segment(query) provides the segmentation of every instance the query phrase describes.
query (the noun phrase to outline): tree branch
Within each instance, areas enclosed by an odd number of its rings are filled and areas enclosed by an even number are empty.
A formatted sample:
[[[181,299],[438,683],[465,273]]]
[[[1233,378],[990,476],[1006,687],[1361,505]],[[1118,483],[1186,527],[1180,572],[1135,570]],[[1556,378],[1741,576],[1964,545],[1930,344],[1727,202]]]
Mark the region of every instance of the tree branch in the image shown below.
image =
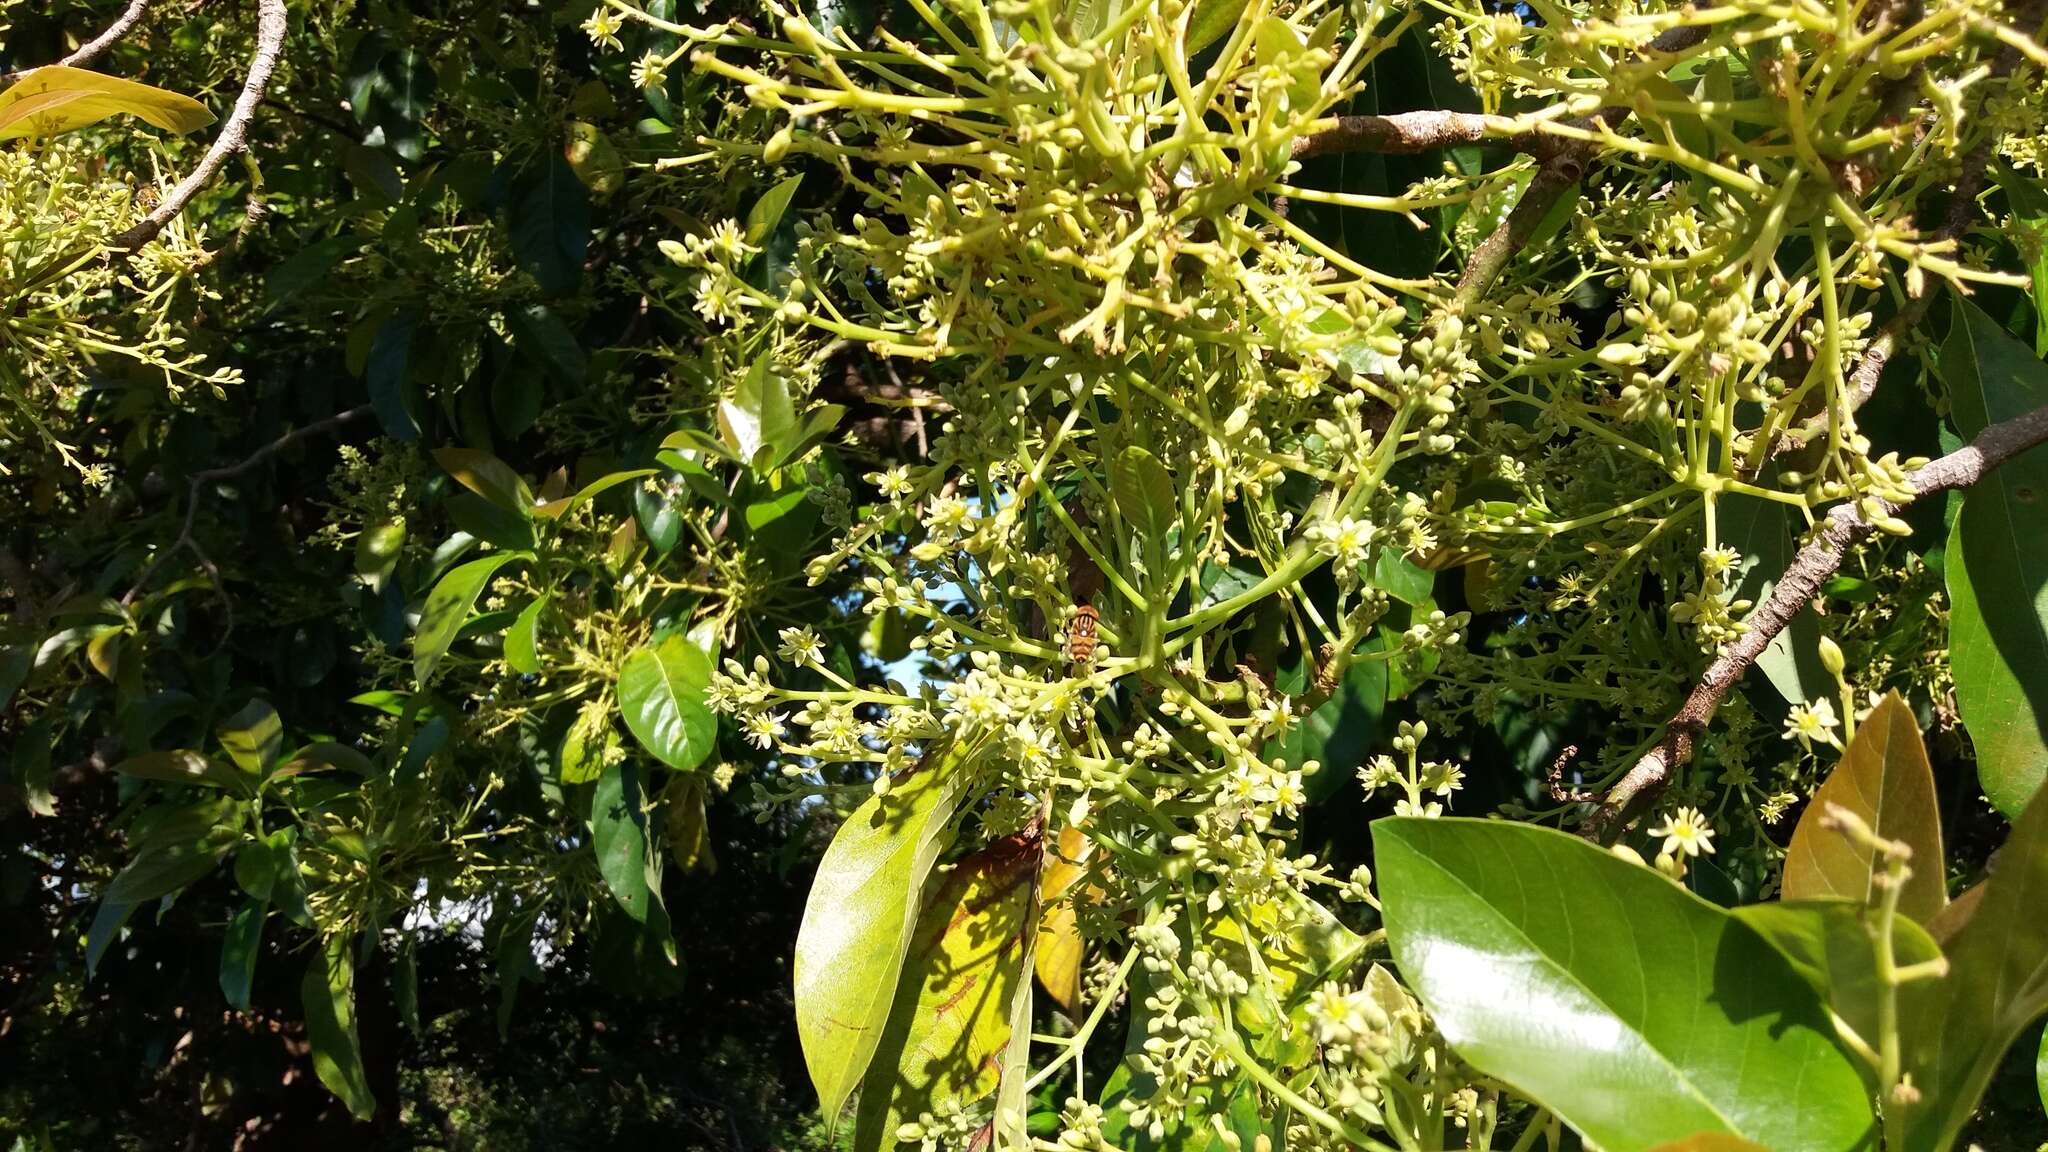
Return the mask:
[[[1609,790],[1600,806],[1582,825],[1585,836],[1603,842],[1611,840],[1637,810],[1650,803],[1667,787],[1674,772],[1691,758],[1699,736],[1730,689],[1840,565],[1849,546],[1872,529],[1872,522],[1851,503],[1833,507],[1810,540],[1799,550],[1768,598],[1745,619],[1745,633],[1714,658],[1667,728],[1666,735]],[[2048,405],[1985,429],[1969,444],[1920,468],[1909,479],[1916,499],[1973,484],[2010,458],[2048,441]],[[1885,515],[1894,515],[1901,505],[1884,503]]]
[[[56,66],[83,67],[96,59],[133,30],[146,13],[151,0],[132,0],[121,15],[97,36],[54,63]],[[32,67],[0,75],[0,83],[11,83],[34,73],[38,68]]]
[[[196,515],[206,485],[242,475],[287,447],[306,439],[325,434],[373,412],[373,405],[364,404],[299,428],[287,431],[236,463],[195,473],[190,477],[187,504],[179,535],[155,555],[120,601],[124,606],[132,603],[167,559],[181,549],[191,549],[212,576],[217,590],[221,587],[218,572],[207,556],[198,549],[193,537]]]
[[[263,100],[289,28],[285,0],[258,0],[259,16],[255,50],[243,89],[220,133],[194,170],[175,186],[146,217],[114,239],[111,247],[123,252],[133,252],[154,239],[219,172],[229,159],[247,148],[249,130]]]

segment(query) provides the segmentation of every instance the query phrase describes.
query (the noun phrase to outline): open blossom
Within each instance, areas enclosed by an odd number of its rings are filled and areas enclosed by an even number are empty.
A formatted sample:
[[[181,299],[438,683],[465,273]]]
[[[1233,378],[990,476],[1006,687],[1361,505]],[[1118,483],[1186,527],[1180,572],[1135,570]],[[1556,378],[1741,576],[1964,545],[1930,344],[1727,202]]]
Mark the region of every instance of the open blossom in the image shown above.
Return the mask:
[[[580,26],[597,48],[614,51],[623,50],[623,44],[617,35],[625,23],[624,16],[611,9],[599,6]]]
[[[1785,721],[1785,739],[1795,739],[1809,751],[1815,741],[1831,745],[1836,743],[1833,730],[1840,726],[1832,703],[1824,697],[1808,704],[1794,706],[1789,712]]]
[[[1712,840],[1714,833],[1706,817],[1698,809],[1691,807],[1680,807],[1659,827],[1651,830],[1651,835],[1665,840],[1661,854],[1693,856],[1715,852]]]

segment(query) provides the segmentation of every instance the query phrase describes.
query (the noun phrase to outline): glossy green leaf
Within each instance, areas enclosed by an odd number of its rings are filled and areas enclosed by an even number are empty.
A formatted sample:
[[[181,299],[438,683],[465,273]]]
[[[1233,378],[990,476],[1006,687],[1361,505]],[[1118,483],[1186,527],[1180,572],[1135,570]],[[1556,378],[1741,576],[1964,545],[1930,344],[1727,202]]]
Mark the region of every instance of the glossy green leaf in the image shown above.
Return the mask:
[[[1900,1016],[1905,1065],[1924,1097],[1908,1114],[1910,1150],[1947,1148],[1966,1124],[2005,1053],[2048,1008],[2048,918],[2041,913],[2043,894],[2048,892],[2048,790],[2043,790],[2025,807],[1999,854],[1972,913],[1944,944],[1950,971],[1939,979],[1908,984],[1901,992]]]
[[[539,623],[551,597],[544,592],[521,611],[506,636],[504,652],[506,661],[515,671],[528,675],[538,674],[542,669],[537,644]]]
[[[1229,34],[1237,25],[1245,7],[1245,0],[1196,0],[1186,33],[1186,51],[1190,58],[1211,44]]]
[[[1872,933],[1866,925],[1865,905],[1858,901],[1827,899],[1755,904],[1731,910],[1733,915],[1771,943],[1858,1034],[1875,1048],[1879,1037],[1879,981]],[[1902,965],[1930,962],[1941,954],[1934,940],[1915,921],[1901,918],[1895,922],[1893,941],[1895,960]]]
[[[260,951],[263,924],[268,908],[262,901],[251,899],[245,901],[230,918],[222,940],[219,979],[220,986],[228,1004],[235,1009],[245,1011],[249,1008],[255,968]]]
[[[590,236],[589,192],[564,157],[549,149],[515,189],[509,214],[513,252],[549,298],[573,293],[580,282]]]
[[[613,752],[619,745],[617,732],[607,720],[596,734],[586,732],[581,722],[572,724],[564,736],[557,758],[560,783],[564,785],[582,784],[597,780],[608,763],[614,759]]]
[[[1651,871],[1555,830],[1488,820],[1391,818],[1373,825],[1385,928],[1399,967],[1454,1050],[1472,1065],[1550,1109],[1607,1152],[1630,1152],[1708,1132],[1736,1135],[1768,1147],[1830,1152],[1864,1148],[1872,1134],[1871,1097],[1858,1067],[1835,1039],[1824,1002],[1783,956],[1744,924]]]
[[[919,770],[893,782],[886,794],[869,798],[846,819],[824,854],[807,900],[794,956],[794,988],[797,1023],[804,1056],[825,1116],[833,1121],[866,1071],[881,1041],[917,920],[925,878],[951,838],[952,820],[968,784],[967,758],[959,747],[950,747],[928,754]]]
[[[1808,805],[1794,831],[1783,869],[1783,895],[1786,900],[1841,898],[1863,904],[1874,898],[1879,869],[1873,865],[1872,853],[1858,846],[1847,834],[1822,826],[1829,804],[1854,812],[1882,838],[1906,842],[1912,849],[1912,874],[1900,894],[1899,909],[1924,925],[1947,904],[1942,836],[1934,779],[1912,710],[1903,698],[1893,691],[1862,721],[1840,761]]]
[[[648,858],[647,814],[638,769],[633,760],[623,759],[604,768],[592,797],[590,819],[592,846],[602,875],[619,906],[636,922],[646,921],[650,897]]]
[[[746,243],[758,248],[781,221],[802,181],[802,175],[796,175],[783,180],[761,196],[747,213],[743,237]]]
[[[31,136],[50,136],[83,127],[117,114],[129,114],[165,131],[182,134],[195,131],[213,122],[214,116],[206,107],[188,96],[113,76],[64,65],[42,66],[0,94],[0,142]]]
[[[702,701],[712,668],[708,657],[682,634],[672,634],[655,643],[636,649],[621,665],[618,682],[619,706],[628,728],[644,748],[669,767],[685,771],[695,768],[710,754],[716,737],[716,719]]]
[[[535,503],[531,490],[522,478],[508,465],[489,453],[463,447],[441,447],[432,452],[437,463],[467,489],[497,507],[530,518]]]
[[[1124,449],[1113,462],[1110,471],[1110,490],[1118,511],[1129,528],[1148,541],[1161,541],[1177,519],[1179,504],[1170,475],[1157,457],[1143,448],[1132,446]]]
[[[375,1103],[362,1062],[355,1018],[354,979],[354,947],[346,935],[327,938],[313,956],[300,985],[308,1040],[316,1075],[358,1120],[368,1120],[375,1112]]]
[[[622,484],[657,474],[658,470],[649,468],[610,473],[588,484],[574,494],[537,505],[534,510],[536,516],[548,519],[555,519],[570,511],[587,503],[605,491]]]
[[[1393,548],[1383,546],[1378,549],[1371,580],[1372,584],[1397,600],[1410,605],[1418,605],[1430,601],[1434,591],[1435,573],[1417,564]]]
[[[188,750],[148,752],[117,763],[114,770],[123,775],[173,784],[190,784],[245,791],[253,781],[234,767]]]
[[[763,351],[733,390],[731,397],[720,399],[717,414],[722,441],[743,461],[758,468],[769,466],[781,453],[796,426],[796,415],[786,380],[773,367],[770,354]]]
[[[252,699],[249,703],[221,723],[216,733],[223,749],[238,768],[253,777],[265,776],[277,763],[283,747],[283,729],[281,720],[273,707],[263,699]]]
[[[2020,813],[2048,773],[2048,529],[2048,447],[2037,447],[2004,463],[1967,492],[1953,531],[1945,568],[1951,600],[1950,649],[1957,705],[1976,752],[1981,787],[1994,804],[2010,817]],[[1941,372],[1949,388],[1957,430],[1967,440],[1987,426],[2048,405],[2048,367],[1979,308],[1959,295],[1955,299],[1949,337],[1941,350]]]
[[[491,577],[507,564],[525,557],[515,552],[493,554],[458,566],[442,577],[429,593],[421,613],[414,640],[414,666],[417,679],[425,683],[454,640]]]
[[[863,1080],[858,1106],[854,1144],[855,1152],[884,1152],[897,1146],[895,1134],[901,1123],[972,1103],[996,1090],[1011,1036],[1011,1009],[1020,984],[1027,978],[1024,963],[1040,854],[1038,842],[1011,836],[960,861],[939,886],[919,917],[871,1072]]]

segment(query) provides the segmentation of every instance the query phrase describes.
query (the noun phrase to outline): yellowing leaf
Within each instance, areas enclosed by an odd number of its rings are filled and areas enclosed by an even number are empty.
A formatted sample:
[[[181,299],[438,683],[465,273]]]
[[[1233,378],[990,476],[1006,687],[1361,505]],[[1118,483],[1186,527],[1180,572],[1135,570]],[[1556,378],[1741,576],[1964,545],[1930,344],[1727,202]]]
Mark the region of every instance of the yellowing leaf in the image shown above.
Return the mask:
[[[84,127],[116,114],[131,114],[158,128],[175,133],[188,133],[210,124],[215,116],[203,105],[187,96],[132,81],[59,64],[41,68],[0,94],[0,140],[54,135]]]
[[[1037,978],[1057,1006],[1071,1019],[1079,1020],[1081,967],[1085,955],[1073,902],[1062,898],[1081,876],[1090,843],[1079,827],[1070,825],[1061,832],[1057,847],[1042,871],[1040,887],[1044,910],[1033,960]]]
[[[806,905],[794,955],[794,998],[800,1042],[824,1115],[831,1124],[872,1060],[881,1041],[916,924],[926,876],[951,838],[951,823],[967,785],[969,751],[951,746],[927,755],[920,768],[862,804],[846,819],[823,856]]]
[[[854,1152],[885,1152],[895,1146],[895,1130],[904,1122],[977,1100],[996,1090],[1011,1037],[1011,1012],[1022,979],[1041,852],[1036,838],[1008,837],[959,862],[935,893],[918,924],[875,1062],[861,1089]]]
[[[678,868],[685,873],[701,872],[709,874],[717,872],[717,861],[709,839],[705,784],[701,776],[673,776],[666,792],[666,828],[669,851]]]
[[[1830,803],[1854,813],[1882,837],[1907,843],[1912,849],[1911,874],[1900,896],[1900,910],[1924,925],[1947,904],[1942,839],[1933,777],[1916,722],[1906,701],[1895,692],[1889,694],[1858,728],[1840,762],[1819,789],[1794,832],[1784,867],[1783,892],[1786,900],[1842,898],[1866,904],[1875,891],[1873,855],[1841,832],[1822,826]]]

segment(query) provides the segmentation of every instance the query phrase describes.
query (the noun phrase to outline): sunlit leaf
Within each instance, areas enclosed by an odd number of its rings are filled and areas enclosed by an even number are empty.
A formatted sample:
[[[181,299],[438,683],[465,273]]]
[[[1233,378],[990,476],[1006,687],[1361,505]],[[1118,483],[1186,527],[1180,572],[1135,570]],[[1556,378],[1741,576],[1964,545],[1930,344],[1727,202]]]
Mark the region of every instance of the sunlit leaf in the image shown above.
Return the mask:
[[[1001,1076],[1001,1055],[1009,1047],[1011,1009],[1019,984],[1025,980],[1024,964],[1041,850],[1035,838],[1009,837],[958,862],[936,890],[918,919],[872,1068],[862,1084],[853,1147],[859,1152],[896,1148],[895,1130],[904,1122],[971,1103],[996,1090]]]
[[[1071,1020],[1079,1020],[1082,963],[1085,957],[1085,946],[1079,932],[1078,919],[1070,891],[1083,873],[1090,843],[1080,827],[1070,825],[1062,830],[1056,846],[1049,853],[1040,878],[1040,898],[1044,911],[1033,956],[1036,975],[1049,997]]]
[[[1939,979],[1909,983],[1900,992],[1900,1030],[1906,1066],[1924,1099],[1908,1113],[1910,1149],[1947,1147],[1969,1120],[2005,1053],[2048,1008],[2048,918],[2041,914],[2042,893],[2048,892],[2048,789],[2032,799],[2016,822],[1968,918],[1944,944],[1950,971]]]
[[[968,785],[967,750],[953,746],[928,754],[920,768],[860,805],[840,828],[823,857],[807,900],[794,957],[794,991],[798,1031],[808,1069],[826,1117],[834,1120],[870,1063],[881,1041],[917,919],[925,878],[951,838],[952,819]]]
[[[551,597],[544,593],[522,609],[506,636],[505,647],[505,658],[508,665],[518,672],[528,675],[538,674],[542,669],[538,648],[538,630],[540,621]]]
[[[1472,819],[1394,818],[1372,826],[1386,930],[1395,959],[1445,1037],[1464,1060],[1553,1111],[1607,1152],[1631,1152],[1709,1132],[1738,1136],[1769,1147],[1833,1152],[1864,1148],[1872,1133],[1871,1101],[1859,1067],[1838,1044],[1822,999],[1759,934],[1650,869],[1622,860],[1576,837],[1539,827]]]
[[[781,181],[761,196],[747,213],[743,237],[747,244],[759,247],[778,225],[802,182],[802,175],[796,175]]]
[[[283,747],[283,725],[274,708],[263,699],[252,699],[249,703],[222,722],[217,731],[222,748],[242,771],[252,776],[265,776],[277,763]]]
[[[466,488],[496,507],[530,518],[535,501],[527,484],[512,468],[491,454],[473,449],[452,446],[437,448],[432,453],[437,463]]]
[[[1976,753],[1980,783],[1986,796],[2007,816],[2017,816],[2048,774],[2048,530],[2048,445],[2010,459],[1969,489],[1954,527],[1945,570],[1952,603],[1949,638],[1956,702]],[[1966,440],[1991,425],[2048,405],[2048,366],[1970,301],[1957,294],[1940,366],[1952,399],[1957,430]]]
[[[493,554],[458,566],[442,577],[428,594],[414,637],[414,663],[416,679],[425,683],[467,620],[477,600],[493,575],[507,564],[525,557],[517,552]]]
[[[89,125],[116,114],[131,114],[157,128],[180,134],[203,128],[215,119],[205,106],[189,97],[141,83],[64,65],[50,65],[36,70],[0,94],[0,141],[30,136],[50,136]]]
[[[1872,933],[1866,925],[1864,906],[1860,901],[1824,899],[1756,904],[1733,909],[1732,914],[1770,942],[1831,1005],[1832,1010],[1873,1046],[1878,1042],[1880,984]],[[1930,962],[1941,954],[1933,939],[1913,920],[1901,918],[1895,922],[1893,941],[1895,961],[1902,965]]]
[[[1792,836],[1783,871],[1783,895],[1788,900],[1843,898],[1862,904],[1873,898],[1881,868],[1873,863],[1873,854],[1843,833],[1823,826],[1830,804],[1851,811],[1885,839],[1903,841],[1912,848],[1911,874],[1900,895],[1899,910],[1925,924],[1947,904],[1943,847],[1934,779],[1912,710],[1903,698],[1893,691],[1859,725],[1841,760],[1806,808]]]
[[[603,768],[592,797],[590,819],[592,846],[602,876],[620,907],[636,921],[646,921],[650,896],[647,844],[647,817],[639,772],[633,760],[624,758]]]
[[[368,1120],[375,1112],[375,1101],[363,1066],[355,1018],[353,941],[345,936],[331,936],[314,953],[300,985],[308,1040],[316,1075],[358,1120]]]
[[[147,752],[117,763],[114,770],[123,775],[175,784],[195,784],[219,788],[246,790],[252,780],[232,766],[187,750]]]
[[[670,768],[685,772],[698,766],[710,754],[716,735],[716,719],[703,702],[711,671],[710,659],[684,635],[672,634],[655,643],[637,648],[621,665],[618,683],[620,709],[629,730],[645,749]]]

